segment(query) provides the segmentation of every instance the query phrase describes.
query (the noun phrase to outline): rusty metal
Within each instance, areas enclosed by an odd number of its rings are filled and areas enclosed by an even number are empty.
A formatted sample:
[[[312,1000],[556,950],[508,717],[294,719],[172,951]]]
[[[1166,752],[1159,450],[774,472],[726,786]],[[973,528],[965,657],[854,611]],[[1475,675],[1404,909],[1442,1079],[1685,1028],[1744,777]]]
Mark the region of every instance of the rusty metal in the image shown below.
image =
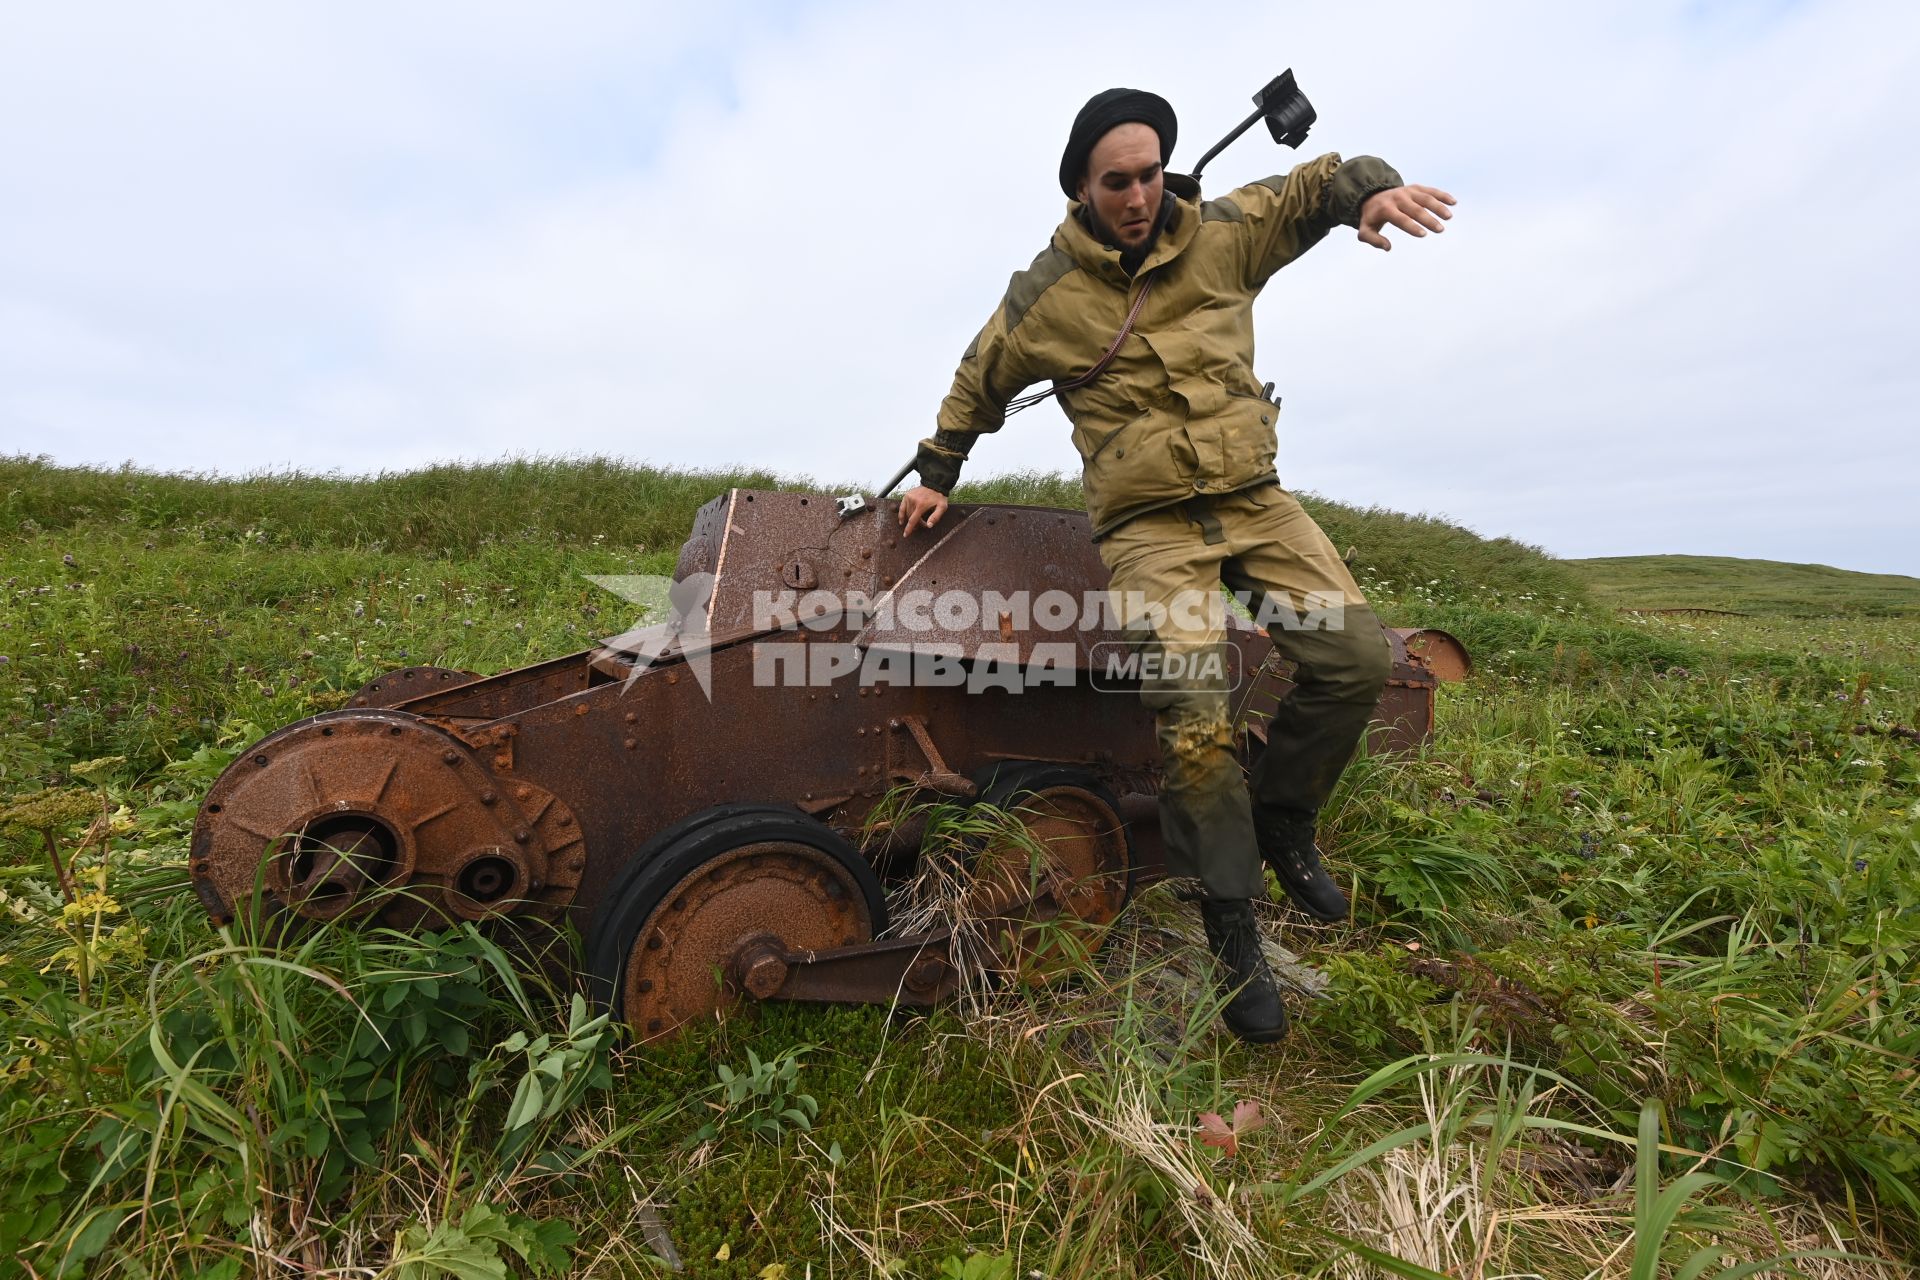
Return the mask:
[[[373,918],[405,928],[438,920],[567,914],[592,939],[625,872],[648,857],[652,838],[724,805],[759,804],[855,839],[884,798],[903,787],[963,804],[987,768],[1005,762],[1051,762],[1084,771],[1113,801],[1046,800],[1034,819],[1060,872],[1033,882],[1003,883],[1014,863],[995,854],[979,864],[982,887],[1021,931],[1052,914],[1097,930],[1125,900],[1114,830],[1130,835],[1133,885],[1164,874],[1156,814],[1161,768],[1152,717],[1131,686],[1096,688],[1101,644],[1126,641],[1110,616],[1084,617],[1108,584],[1084,513],[1044,508],[955,504],[939,529],[902,538],[891,501],[842,517],[829,496],[733,489],[702,508],[680,553],[675,586],[708,601],[705,631],[628,633],[590,649],[484,678],[420,667],[372,681],[349,708],[290,725],[247,750],[212,787],[193,830],[192,881],[206,909],[223,922],[244,911],[312,920]],[[752,998],[934,1000],[953,987],[952,960],[941,937],[880,938],[824,886],[844,881],[801,841],[689,885],[690,933],[669,904],[653,932],[666,956],[622,955],[610,979],[624,991],[676,956],[706,966],[703,994],[630,991],[638,1027],[676,1025],[719,1008],[712,972]],[[1464,649],[1444,632],[1388,633],[1394,665],[1371,742],[1375,750],[1412,748],[1431,734],[1436,681],[1467,668]],[[939,645],[964,674],[1002,669],[1021,679],[1050,652],[1064,683],[970,692],[964,683],[874,683],[847,669],[798,686],[768,685],[766,671],[822,673],[812,662],[830,650],[878,663]],[[1241,739],[1249,756],[1263,745],[1270,711],[1292,686],[1266,634],[1234,619],[1227,649]],[[918,630],[880,609],[799,621],[798,602],[819,591],[896,604],[959,587],[984,607],[932,617]],[[854,854],[891,881],[914,873],[920,831],[892,827]],[[994,601],[1022,593],[1032,603],[1053,591],[1082,615],[1068,629]],[[769,618],[764,599],[786,593],[797,602],[794,618]]]
[[[367,682],[347,703],[350,708],[380,708],[393,707],[423,694],[471,682],[480,679],[479,673],[427,665],[418,665],[395,670]]]
[[[579,825],[568,806],[535,782],[499,780],[445,729],[400,711],[342,710],[298,723],[264,739],[236,760],[210,790],[193,835],[190,872],[197,893],[216,921],[228,922],[260,892],[261,914],[289,913],[316,921],[370,913],[389,925],[412,926],[434,919],[518,914],[554,919],[571,902],[586,861]],[[504,887],[490,878],[475,879],[476,859],[492,859],[513,871]]]
[[[1434,628],[1392,629],[1392,633],[1397,636],[1409,660],[1425,667],[1441,682],[1456,682],[1466,680],[1472,673],[1472,660],[1464,644],[1449,632]]]
[[[766,999],[777,993],[796,964],[783,957],[836,949],[870,940],[876,928],[857,886],[838,863],[804,844],[746,844],[694,869],[670,889],[639,930],[626,961],[622,992],[625,1017],[644,1041],[662,1038],[691,1023],[709,1019],[741,989]]]
[[[974,884],[964,908],[970,916],[1004,921],[1006,927],[992,930],[1000,970],[1022,977],[1042,977],[1060,969],[1075,951],[1091,950],[1101,932],[1119,913],[1127,899],[1133,868],[1126,827],[1113,807],[1093,791],[1073,785],[1051,785],[1028,791],[1012,803],[1009,812],[1021,822],[1021,838],[995,841],[977,855],[972,868]]]

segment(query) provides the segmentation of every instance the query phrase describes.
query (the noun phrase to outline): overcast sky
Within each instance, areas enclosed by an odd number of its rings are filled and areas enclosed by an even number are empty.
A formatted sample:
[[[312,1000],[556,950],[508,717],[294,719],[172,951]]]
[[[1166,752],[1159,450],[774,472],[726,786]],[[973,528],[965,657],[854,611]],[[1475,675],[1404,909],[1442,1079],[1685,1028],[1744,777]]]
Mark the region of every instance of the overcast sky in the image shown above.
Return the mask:
[[[0,0],[0,452],[165,469],[373,471],[518,453],[601,454],[693,467],[757,464],[834,483],[884,480],[927,432],[961,350],[1064,213],[1053,173],[1070,118],[1089,94],[1118,83],[1160,91],[1180,112],[1179,169],[1240,118],[1263,81],[1291,65],[1321,116],[1301,154],[1375,154],[1461,200],[1449,232],[1381,255],[1339,232],[1272,281],[1258,306],[1260,373],[1285,395],[1279,463],[1284,482],[1347,502],[1429,512],[1571,556],[1668,552],[1743,555],[1920,575],[1920,363],[1914,351],[1920,293],[1920,6],[1905,0],[1564,4],[870,4],[53,4]],[[981,443],[969,472],[1078,468],[1062,416],[1043,406]],[[1209,166],[1210,194],[1285,168],[1294,160],[1257,129]]]

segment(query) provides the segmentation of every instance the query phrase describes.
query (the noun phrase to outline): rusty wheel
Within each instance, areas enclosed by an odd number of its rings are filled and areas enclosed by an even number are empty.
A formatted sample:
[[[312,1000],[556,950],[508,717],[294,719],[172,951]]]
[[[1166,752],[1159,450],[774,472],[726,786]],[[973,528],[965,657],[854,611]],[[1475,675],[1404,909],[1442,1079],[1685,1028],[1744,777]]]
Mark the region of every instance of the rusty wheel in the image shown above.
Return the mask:
[[[486,770],[462,741],[432,723],[398,710],[336,711],[292,725],[258,742],[229,766],[210,790],[193,830],[190,872],[196,892],[216,923],[228,924],[241,914],[326,921],[375,916],[385,925],[404,929],[455,918],[475,920],[512,915],[552,919],[570,904],[586,861],[584,841],[573,813],[557,796],[529,783],[502,778]]]
[[[991,843],[974,857],[973,871],[977,901],[973,908],[979,915],[1016,914],[1040,928],[1026,928],[1020,969],[1032,977],[1042,974],[1076,947],[1095,950],[1107,924],[1117,917],[1131,893],[1134,862],[1130,837],[1111,793],[1088,771],[1070,766],[1032,762],[1001,765],[983,780],[978,803],[999,808],[1021,820],[1027,838]]]
[[[821,823],[796,811],[768,806],[727,805],[695,816],[649,841],[613,884],[590,933],[589,964],[607,1000],[643,1043],[661,1039],[734,1003],[744,985],[744,969],[753,953],[771,944],[789,950],[824,950],[873,940],[885,928],[885,900],[879,881],[857,850]]]

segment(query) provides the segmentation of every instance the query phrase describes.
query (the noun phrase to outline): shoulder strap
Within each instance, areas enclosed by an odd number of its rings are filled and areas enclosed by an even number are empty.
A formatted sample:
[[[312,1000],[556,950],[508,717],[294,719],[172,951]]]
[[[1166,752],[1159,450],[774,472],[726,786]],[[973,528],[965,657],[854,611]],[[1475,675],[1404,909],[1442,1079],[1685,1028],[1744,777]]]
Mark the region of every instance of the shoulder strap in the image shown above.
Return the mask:
[[[1140,290],[1119,331],[1103,355],[1091,368],[1071,379],[1055,382],[1051,388],[1016,398],[1007,407],[1006,416],[1010,416],[1054,396],[1090,384],[1106,370],[1131,332],[1153,288],[1160,268],[1156,268],[1144,277]]]

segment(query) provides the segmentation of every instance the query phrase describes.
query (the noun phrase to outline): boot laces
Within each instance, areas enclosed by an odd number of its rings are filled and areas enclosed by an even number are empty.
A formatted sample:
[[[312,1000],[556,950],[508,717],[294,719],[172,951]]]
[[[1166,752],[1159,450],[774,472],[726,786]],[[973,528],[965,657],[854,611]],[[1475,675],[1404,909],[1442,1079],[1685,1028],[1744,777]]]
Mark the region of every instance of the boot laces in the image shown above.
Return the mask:
[[[1314,879],[1320,868],[1315,829],[1312,824],[1302,824],[1284,819],[1276,819],[1263,833],[1268,844],[1279,845],[1277,861],[1283,866],[1291,879],[1304,883]]]
[[[1264,964],[1264,956],[1260,949],[1255,919],[1251,908],[1242,903],[1232,907],[1215,906],[1211,908],[1208,931],[1218,956],[1238,981],[1244,981],[1259,972],[1259,967]]]

